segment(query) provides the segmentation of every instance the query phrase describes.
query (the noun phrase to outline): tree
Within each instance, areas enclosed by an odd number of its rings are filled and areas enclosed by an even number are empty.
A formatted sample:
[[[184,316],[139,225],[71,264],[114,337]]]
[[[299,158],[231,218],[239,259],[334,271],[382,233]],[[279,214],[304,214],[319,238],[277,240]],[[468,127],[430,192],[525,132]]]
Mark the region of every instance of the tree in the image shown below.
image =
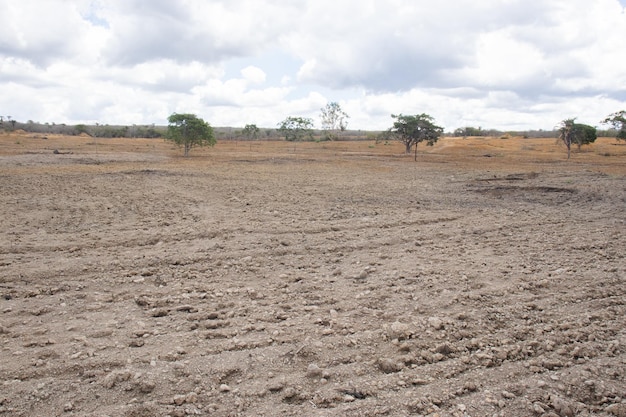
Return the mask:
[[[601,122],[601,123],[605,124],[609,124],[613,126],[617,131],[616,140],[622,140],[626,141],[626,110],[622,110],[608,116],[608,117]]]
[[[347,128],[347,123],[346,119],[349,117],[341,108],[337,102],[331,102],[321,109],[320,119],[325,138],[329,140],[335,140],[337,131],[343,131]]]
[[[571,145],[573,141],[573,134],[575,122],[575,119],[567,119],[560,122],[559,133],[559,138],[565,145],[567,149],[568,153],[567,159],[571,158],[570,157]]]
[[[254,124],[247,124],[244,128],[242,132],[250,142],[250,151],[252,148],[252,141],[257,139],[260,132],[260,129]]]
[[[576,124],[576,122],[573,126],[573,134],[572,141],[577,145],[579,152],[582,145],[592,144],[597,138],[597,131],[595,127],[584,124]]]
[[[205,145],[212,146],[216,145],[216,139],[212,127],[202,119],[193,114],[180,114],[174,113],[167,118],[169,123],[167,133],[165,137],[180,146],[184,146],[184,156],[187,157],[192,147]]]
[[[278,131],[283,135],[287,141],[298,141],[308,138],[312,139],[313,135],[313,121],[308,118],[290,116],[278,124]]]
[[[596,128],[588,125],[575,123],[575,118],[563,120],[560,124],[559,131],[559,138],[565,145],[568,151],[568,159],[570,158],[571,148],[571,144],[576,144],[580,151],[581,146],[595,142],[597,135]]]
[[[257,139],[260,132],[260,129],[254,124],[247,124],[244,128],[242,132],[244,135],[248,140],[253,140]]]
[[[443,128],[434,124],[434,119],[430,116],[426,114],[422,114],[413,116],[400,114],[390,116],[396,120],[393,126],[389,130],[393,135],[404,143],[407,154],[411,152],[412,145],[415,145],[415,160],[417,157],[417,145],[421,142],[426,142],[428,146],[433,146],[435,142],[439,139],[443,132]]]

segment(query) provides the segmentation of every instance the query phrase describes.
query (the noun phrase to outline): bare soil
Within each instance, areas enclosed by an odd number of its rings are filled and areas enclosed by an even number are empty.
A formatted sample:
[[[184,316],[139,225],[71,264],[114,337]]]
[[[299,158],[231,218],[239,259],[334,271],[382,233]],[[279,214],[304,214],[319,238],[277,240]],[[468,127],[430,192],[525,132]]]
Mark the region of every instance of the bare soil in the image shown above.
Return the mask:
[[[0,134],[0,416],[515,416],[626,416],[626,146],[605,138],[571,156],[553,140],[445,138],[432,148],[420,147],[417,160],[402,154],[402,145],[367,142],[334,143],[224,142],[211,149],[193,149],[189,158],[163,140],[103,139]]]

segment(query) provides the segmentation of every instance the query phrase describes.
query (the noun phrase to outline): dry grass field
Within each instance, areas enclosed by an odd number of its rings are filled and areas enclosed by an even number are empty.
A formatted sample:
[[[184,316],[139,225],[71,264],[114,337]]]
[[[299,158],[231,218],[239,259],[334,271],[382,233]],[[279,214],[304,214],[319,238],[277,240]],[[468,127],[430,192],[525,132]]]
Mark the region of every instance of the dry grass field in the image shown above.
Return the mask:
[[[566,160],[566,150],[553,139],[443,138],[433,147],[420,146],[416,163],[399,143],[349,142],[302,143],[268,142],[222,142],[213,148],[193,149],[189,158],[164,140],[104,139],[0,133],[0,416],[461,416],[626,417],[626,145],[604,137]]]

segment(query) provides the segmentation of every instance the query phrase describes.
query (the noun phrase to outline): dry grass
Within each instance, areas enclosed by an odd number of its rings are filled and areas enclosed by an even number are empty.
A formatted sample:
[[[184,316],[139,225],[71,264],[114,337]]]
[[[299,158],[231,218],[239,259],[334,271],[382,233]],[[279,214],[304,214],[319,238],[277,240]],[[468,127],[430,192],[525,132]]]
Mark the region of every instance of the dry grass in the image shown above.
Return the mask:
[[[188,159],[182,158],[182,150],[162,139],[130,139],[126,138],[102,139],[81,136],[75,137],[56,135],[43,136],[19,132],[0,134],[0,156],[27,154],[52,154],[55,150],[64,155],[77,155],[88,156],[94,159],[90,169],[97,169],[98,157],[105,163],[107,154],[114,154],[142,155],[146,157],[167,158],[163,163],[176,164],[184,161],[187,166],[209,162],[216,163],[235,160],[240,162],[269,161],[279,162],[301,160],[358,162],[363,163],[373,160],[404,160],[408,163],[413,163],[414,155],[406,155],[400,142],[378,143],[372,141],[291,143],[283,141],[259,141],[255,142],[233,141],[221,141],[213,148],[195,148]],[[556,168],[571,170],[583,169],[615,174],[626,174],[626,145],[609,138],[599,138],[594,144],[583,147],[580,151],[573,149],[571,160],[567,160],[565,147],[555,139],[494,138],[472,137],[466,139],[445,137],[432,147],[420,145],[418,149],[417,164],[442,164],[456,168],[498,171],[508,171],[514,164],[517,168],[540,169]]]

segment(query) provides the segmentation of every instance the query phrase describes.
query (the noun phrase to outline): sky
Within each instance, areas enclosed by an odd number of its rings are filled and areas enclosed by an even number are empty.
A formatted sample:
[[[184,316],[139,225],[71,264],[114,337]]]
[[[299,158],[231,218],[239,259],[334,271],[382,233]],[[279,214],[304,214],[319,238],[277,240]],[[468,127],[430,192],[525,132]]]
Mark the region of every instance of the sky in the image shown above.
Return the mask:
[[[626,0],[170,0],[0,0],[0,115],[22,121],[75,124],[166,124],[171,113],[194,113],[212,125],[239,127],[252,123],[260,127],[274,127],[288,116],[310,117],[319,129],[321,108],[336,101],[348,115],[348,129],[385,130],[393,124],[392,114],[427,114],[448,131],[467,126],[504,130],[553,129],[562,120],[575,117],[578,122],[601,127],[600,121],[610,114],[626,108]]]

